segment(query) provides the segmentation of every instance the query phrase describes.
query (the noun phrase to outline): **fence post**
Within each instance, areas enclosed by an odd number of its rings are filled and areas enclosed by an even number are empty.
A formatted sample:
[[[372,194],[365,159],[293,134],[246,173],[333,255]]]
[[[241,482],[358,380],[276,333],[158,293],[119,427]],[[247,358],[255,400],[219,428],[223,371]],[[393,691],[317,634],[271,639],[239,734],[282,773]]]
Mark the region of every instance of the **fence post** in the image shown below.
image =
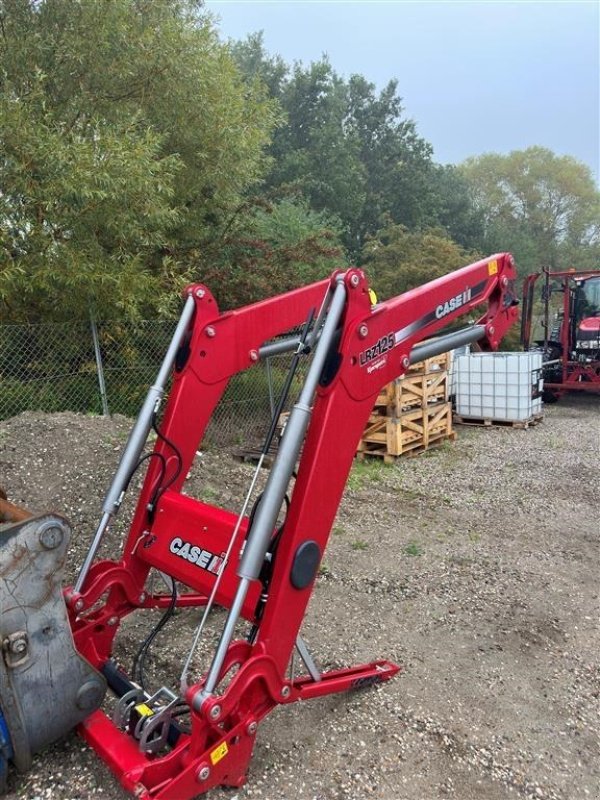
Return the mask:
[[[103,415],[105,416],[109,416],[109,409],[105,384],[102,360],[97,329],[95,320],[92,314],[90,314],[90,322],[94,348],[100,394],[102,403]]]
[[[275,402],[272,376],[271,363],[270,356],[265,359],[268,386],[271,417],[272,419],[275,412]]]

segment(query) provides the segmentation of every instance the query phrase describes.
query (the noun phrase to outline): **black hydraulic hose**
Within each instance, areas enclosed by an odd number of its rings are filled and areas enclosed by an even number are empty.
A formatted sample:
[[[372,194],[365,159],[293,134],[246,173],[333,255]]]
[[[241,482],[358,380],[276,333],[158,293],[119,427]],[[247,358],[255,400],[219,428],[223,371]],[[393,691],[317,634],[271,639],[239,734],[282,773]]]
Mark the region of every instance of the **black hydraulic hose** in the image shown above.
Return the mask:
[[[175,581],[172,578],[172,588],[171,597],[169,605],[157,623],[142,643],[134,657],[132,665],[132,676],[134,680],[139,679],[140,686],[146,691],[145,683],[144,668],[147,654],[152,643],[156,637],[174,614],[178,597]]]
[[[285,383],[272,418],[270,426],[266,436],[261,453],[263,455],[267,454],[272,443],[280,416],[287,400],[293,380],[300,362],[300,357],[309,352],[306,341],[310,328],[315,316],[315,310],[311,309],[302,331],[299,341],[299,345],[294,355],[286,377]]]

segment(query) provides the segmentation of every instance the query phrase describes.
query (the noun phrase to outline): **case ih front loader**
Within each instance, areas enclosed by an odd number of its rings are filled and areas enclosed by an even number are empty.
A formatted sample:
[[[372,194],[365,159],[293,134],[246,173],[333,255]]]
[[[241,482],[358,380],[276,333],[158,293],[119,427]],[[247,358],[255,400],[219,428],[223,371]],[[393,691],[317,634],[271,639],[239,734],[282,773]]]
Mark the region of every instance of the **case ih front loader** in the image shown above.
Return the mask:
[[[20,770],[29,768],[33,754],[75,726],[131,793],[142,800],[187,800],[217,786],[240,786],[246,778],[259,722],[276,706],[387,681],[400,670],[386,659],[321,673],[300,636],[301,625],[359,439],[381,387],[404,373],[411,363],[467,343],[479,342],[484,349],[495,348],[517,315],[512,256],[500,253],[372,307],[366,276],[358,269],[335,272],[330,279],[221,315],[209,290],[200,284],[188,287],[183,312],[163,363],[134,426],[105,499],[100,522],[74,586],[63,591],[59,582],[70,535],[69,522],[57,515],[26,516],[0,527],[1,656],[0,661],[0,765],[4,774],[10,760]],[[286,351],[293,355],[286,390],[300,361],[308,360],[306,378],[290,415],[263,493],[255,497],[260,461],[240,509],[231,512],[184,495],[181,490],[209,421],[232,376],[268,356]],[[126,675],[113,658],[113,644],[123,618],[139,609],[165,609],[165,618],[177,607],[198,607],[199,624],[183,663],[178,688],[158,687],[150,691],[136,675]],[[123,551],[115,560],[97,559],[98,549],[120,506],[132,475],[143,461],[147,470]],[[228,610],[214,652],[201,673],[192,668],[194,654],[214,604]],[[416,346],[480,305],[477,322]],[[158,410],[170,375],[173,384],[159,425]],[[158,431],[152,454],[143,452],[151,427]],[[300,676],[291,669],[295,650],[304,666]],[[279,334],[301,326],[301,335],[275,340]],[[276,413],[262,451],[266,454],[275,428]],[[115,696],[112,704],[104,700],[107,686]],[[156,576],[165,590],[154,590]]]

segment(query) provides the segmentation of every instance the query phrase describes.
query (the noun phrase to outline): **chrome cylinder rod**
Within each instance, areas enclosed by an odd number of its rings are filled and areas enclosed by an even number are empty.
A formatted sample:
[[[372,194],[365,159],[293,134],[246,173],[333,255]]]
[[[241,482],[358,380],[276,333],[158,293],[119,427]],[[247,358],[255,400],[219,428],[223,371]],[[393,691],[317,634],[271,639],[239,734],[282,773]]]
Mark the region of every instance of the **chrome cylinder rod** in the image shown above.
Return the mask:
[[[154,416],[160,406],[175,357],[194,313],[195,305],[193,296],[189,295],[184,306],[181,316],[154,383],[150,388],[121,456],[120,461],[104,500],[102,508],[103,514],[75,584],[74,593],[80,593],[99,546],[112,518],[118,513],[130,478],[138,462],[148,437]]]
[[[199,710],[204,700],[214,692],[245,599],[252,580],[257,579],[263,564],[283,501],[309,424],[315,392],[346,304],[346,288],[341,276],[336,286],[316,349],[298,401],[291,412],[279,450],[274,462],[251,528],[237,573],[240,581],[203,688],[193,699],[194,709]]]
[[[451,350],[477,341],[485,336],[485,326],[481,325],[473,325],[473,326],[454,332],[444,335],[438,338],[426,341],[413,347],[410,354],[410,363],[413,364]]]

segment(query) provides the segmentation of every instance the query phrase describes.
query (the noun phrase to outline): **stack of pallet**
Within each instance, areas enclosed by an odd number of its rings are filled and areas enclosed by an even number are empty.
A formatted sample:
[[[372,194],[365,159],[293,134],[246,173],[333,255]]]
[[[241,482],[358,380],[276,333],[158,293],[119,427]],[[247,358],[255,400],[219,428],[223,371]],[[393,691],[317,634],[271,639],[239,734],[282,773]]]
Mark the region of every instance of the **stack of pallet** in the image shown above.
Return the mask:
[[[452,428],[452,411],[448,396],[449,353],[446,353],[412,365],[404,376],[387,385],[378,397],[366,428],[358,446],[357,457],[361,460],[368,456],[382,457],[388,463],[403,455],[414,455],[457,436]]]

